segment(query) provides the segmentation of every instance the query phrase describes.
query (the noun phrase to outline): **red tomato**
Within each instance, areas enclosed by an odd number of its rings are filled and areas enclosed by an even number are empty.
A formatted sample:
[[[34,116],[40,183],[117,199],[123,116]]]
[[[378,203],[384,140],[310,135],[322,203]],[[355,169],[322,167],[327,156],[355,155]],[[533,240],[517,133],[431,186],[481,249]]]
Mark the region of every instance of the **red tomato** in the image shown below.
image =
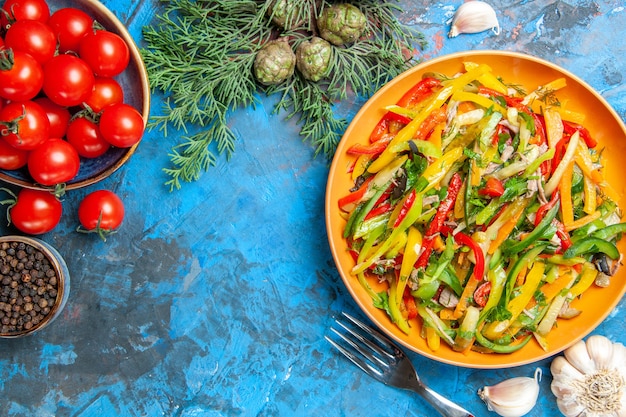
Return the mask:
[[[490,292],[491,288],[491,281],[486,281],[479,285],[475,291],[473,297],[475,303],[480,307],[484,307],[486,304],[489,297]]]
[[[130,57],[128,45],[118,34],[104,30],[95,30],[88,33],[82,38],[79,48],[79,55],[92,69],[97,76],[108,77],[112,77],[121,73],[128,65]]]
[[[54,229],[59,222],[62,214],[62,204],[55,195],[48,191],[27,189],[25,188],[18,193],[15,203],[9,209],[9,213],[10,219],[13,225],[22,232],[35,235],[46,233]]]
[[[77,152],[69,143],[64,140],[56,138],[51,138],[29,153],[28,161],[28,168],[29,172],[35,181],[40,184],[50,186],[64,183],[74,178],[78,172],[80,167],[80,158]]]
[[[50,131],[49,136],[55,138],[61,138],[66,135],[67,127],[71,117],[71,115],[68,109],[53,102],[48,97],[39,97],[33,100],[33,101],[41,106],[47,114],[50,124]]]
[[[493,197],[498,197],[504,194],[504,187],[502,182],[498,179],[494,177],[491,177],[487,179],[485,187],[479,190],[478,193],[479,195]]]
[[[79,221],[86,231],[110,232],[120,227],[123,221],[125,213],[124,205],[121,199],[114,193],[108,190],[98,190],[86,195],[79,205],[78,212]]]
[[[76,8],[69,7],[60,9],[54,12],[50,17],[48,24],[56,35],[59,43],[59,52],[64,53],[71,51],[78,52],[81,39],[85,35],[92,29],[94,23],[94,19],[86,13]]]
[[[0,97],[14,101],[23,101],[32,99],[39,93],[42,87],[44,79],[41,64],[30,55],[22,51],[14,51],[11,49],[0,49]]]
[[[28,53],[40,63],[42,64],[49,60],[53,56],[56,51],[57,42],[55,35],[48,25],[39,21],[29,20],[22,20],[13,23],[6,33],[5,38],[5,45],[15,51],[19,50]]]
[[[7,170],[15,170],[26,166],[28,158],[28,151],[24,150],[17,149],[9,144],[5,140],[0,140],[0,169]]]
[[[15,148],[25,150],[32,150],[44,143],[49,138],[50,124],[45,110],[38,104],[32,101],[26,101],[22,102],[11,102],[0,110],[0,131],[5,141]]]
[[[107,77],[96,77],[93,91],[90,97],[84,103],[95,112],[98,113],[105,107],[110,104],[122,103],[124,98],[123,90],[119,83],[115,79]]]
[[[48,5],[45,0],[6,0],[2,8],[3,12],[0,12],[0,20],[2,27],[6,27],[16,21],[23,20],[36,20],[44,23],[47,22],[50,16],[50,10]]]
[[[103,139],[98,128],[97,124],[83,117],[78,117],[71,121],[68,126],[66,139],[76,150],[80,156],[87,158],[95,158],[104,154],[111,146],[107,141]]]
[[[140,141],[144,131],[144,122],[140,113],[133,107],[124,103],[119,103],[107,106],[101,112],[99,124],[100,131],[104,139],[112,145],[117,147],[124,148],[132,146]]]
[[[79,105],[89,98],[93,90],[95,79],[93,73],[87,64],[81,59],[72,55],[64,54],[66,55],[58,55],[49,60],[44,66],[44,74],[43,91],[52,101],[59,105],[68,107]]]

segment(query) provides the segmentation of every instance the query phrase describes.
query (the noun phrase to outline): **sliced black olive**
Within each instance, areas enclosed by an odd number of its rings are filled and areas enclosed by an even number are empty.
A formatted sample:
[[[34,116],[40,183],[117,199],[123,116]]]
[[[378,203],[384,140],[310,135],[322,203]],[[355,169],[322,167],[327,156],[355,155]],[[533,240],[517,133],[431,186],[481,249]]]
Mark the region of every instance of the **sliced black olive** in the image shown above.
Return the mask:
[[[393,200],[401,198],[405,191],[407,181],[407,177],[405,173],[396,179],[396,187],[394,187],[392,193],[391,192],[391,197]]]
[[[610,266],[608,262],[607,255],[603,253],[596,253],[593,257],[593,262],[595,265],[597,270],[607,275],[611,276],[612,272]]]

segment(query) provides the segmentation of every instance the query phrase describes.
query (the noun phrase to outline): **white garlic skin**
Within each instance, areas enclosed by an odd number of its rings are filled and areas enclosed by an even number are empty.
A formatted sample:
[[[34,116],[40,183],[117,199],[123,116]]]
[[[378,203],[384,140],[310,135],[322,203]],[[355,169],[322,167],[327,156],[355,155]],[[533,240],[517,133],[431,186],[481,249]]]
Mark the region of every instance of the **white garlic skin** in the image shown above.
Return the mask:
[[[478,391],[478,395],[486,404],[489,410],[494,412],[503,417],[520,417],[525,415],[533,409],[537,401],[540,390],[539,382],[542,374],[541,369],[537,368],[533,377],[517,377],[506,380],[492,386],[487,386]]]
[[[491,29],[497,36],[500,32],[500,27],[496,13],[492,6],[482,1],[476,0],[464,2],[457,10],[452,20],[452,24],[448,36],[452,38],[464,33],[478,33]]]
[[[550,368],[553,379],[551,383],[551,391],[556,397],[558,408],[565,417],[592,416],[599,416],[600,414],[587,408],[586,403],[581,396],[587,394],[580,387],[589,383],[587,379],[599,373],[603,373],[607,371],[617,372],[622,383],[626,383],[626,347],[620,343],[614,343],[604,336],[596,335],[588,337],[587,341],[579,341],[565,350],[563,356],[558,356],[553,359]],[[620,397],[617,401],[622,404],[619,409],[608,410],[601,416],[626,417],[626,388],[622,385]]]

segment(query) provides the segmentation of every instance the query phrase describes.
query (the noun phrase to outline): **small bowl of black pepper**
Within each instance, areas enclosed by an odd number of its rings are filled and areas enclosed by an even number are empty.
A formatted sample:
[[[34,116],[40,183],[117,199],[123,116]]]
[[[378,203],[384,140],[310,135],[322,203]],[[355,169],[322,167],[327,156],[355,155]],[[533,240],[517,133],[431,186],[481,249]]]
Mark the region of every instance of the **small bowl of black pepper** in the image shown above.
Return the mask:
[[[15,338],[29,335],[43,329],[59,316],[65,305],[69,295],[70,277],[65,261],[55,248],[43,241],[35,238],[20,236],[1,236],[0,241],[0,338]]]

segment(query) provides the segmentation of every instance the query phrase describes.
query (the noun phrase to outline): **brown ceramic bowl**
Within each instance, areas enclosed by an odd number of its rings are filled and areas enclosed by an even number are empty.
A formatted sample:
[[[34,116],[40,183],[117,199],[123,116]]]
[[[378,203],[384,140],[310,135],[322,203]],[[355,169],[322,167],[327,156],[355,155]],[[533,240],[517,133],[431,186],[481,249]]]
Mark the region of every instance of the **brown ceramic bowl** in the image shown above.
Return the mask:
[[[54,248],[45,242],[38,239],[15,235],[15,236],[0,236],[0,338],[16,338],[32,334],[45,328],[56,318],[60,315],[68,299],[70,290],[70,275],[64,259]],[[20,250],[24,251],[27,257],[35,257],[37,252],[41,254],[47,259],[47,268],[28,265],[24,268],[17,266],[11,265],[11,261],[21,257],[16,253]],[[18,324],[9,322],[13,318],[20,320]],[[54,279],[50,272],[45,273],[48,268],[54,271]],[[11,315],[17,310],[16,318]],[[29,319],[25,319],[26,315],[30,315]],[[11,248],[16,254],[10,253]],[[36,276],[39,272],[43,276]]]
[[[145,124],[148,120],[150,107],[150,90],[147,72],[138,47],[127,29],[113,13],[97,0],[48,0],[51,13],[61,8],[72,7],[82,10],[91,16],[106,29],[119,35],[124,39],[129,47],[130,55],[129,67],[121,74],[115,77],[122,87],[124,92],[124,101],[134,107],[141,113]],[[129,148],[111,148],[102,156],[92,159],[81,158],[81,165],[77,176],[66,184],[66,190],[81,188],[98,182],[108,177],[122,166],[133,155],[139,143]],[[36,184],[30,176],[26,168],[18,170],[0,170],[0,180],[8,183],[26,188],[39,189],[50,188]]]
[[[355,143],[366,144],[374,127],[385,113],[384,107],[394,103],[427,72],[454,74],[462,70],[464,61],[488,64],[493,72],[509,82],[517,83],[531,89],[561,77],[566,79],[567,87],[559,91],[559,98],[567,100],[568,109],[586,114],[585,125],[609,155],[605,169],[605,177],[619,195],[623,205],[626,197],[626,185],[623,174],[623,168],[626,163],[626,128],[620,118],[603,97],[577,76],[549,62],[527,55],[504,51],[469,51],[445,56],[422,63],[395,78],[374,95],[359,111],[346,131],[339,145],[330,169],[327,187],[325,208],[327,230],[330,247],[339,272],[348,290],[358,305],[375,324],[400,344],[422,355],[445,363],[472,368],[506,368],[534,362],[555,355],[589,334],[610,314],[626,292],[626,268],[621,267],[613,277],[609,288],[589,288],[575,306],[584,313],[572,319],[559,321],[558,327],[550,333],[547,339],[549,348],[545,350],[533,341],[520,350],[510,354],[485,354],[472,351],[467,354],[456,352],[443,343],[440,349],[432,352],[417,331],[407,335],[389,320],[385,312],[373,306],[371,298],[351,271],[355,264],[342,235],[346,220],[341,214],[337,202],[354,184],[348,169],[355,159],[345,151]],[[375,292],[385,291],[387,287],[374,282],[370,282]],[[626,249],[626,240],[622,239],[618,247],[623,254]],[[419,323],[415,322],[413,328],[420,329]]]

